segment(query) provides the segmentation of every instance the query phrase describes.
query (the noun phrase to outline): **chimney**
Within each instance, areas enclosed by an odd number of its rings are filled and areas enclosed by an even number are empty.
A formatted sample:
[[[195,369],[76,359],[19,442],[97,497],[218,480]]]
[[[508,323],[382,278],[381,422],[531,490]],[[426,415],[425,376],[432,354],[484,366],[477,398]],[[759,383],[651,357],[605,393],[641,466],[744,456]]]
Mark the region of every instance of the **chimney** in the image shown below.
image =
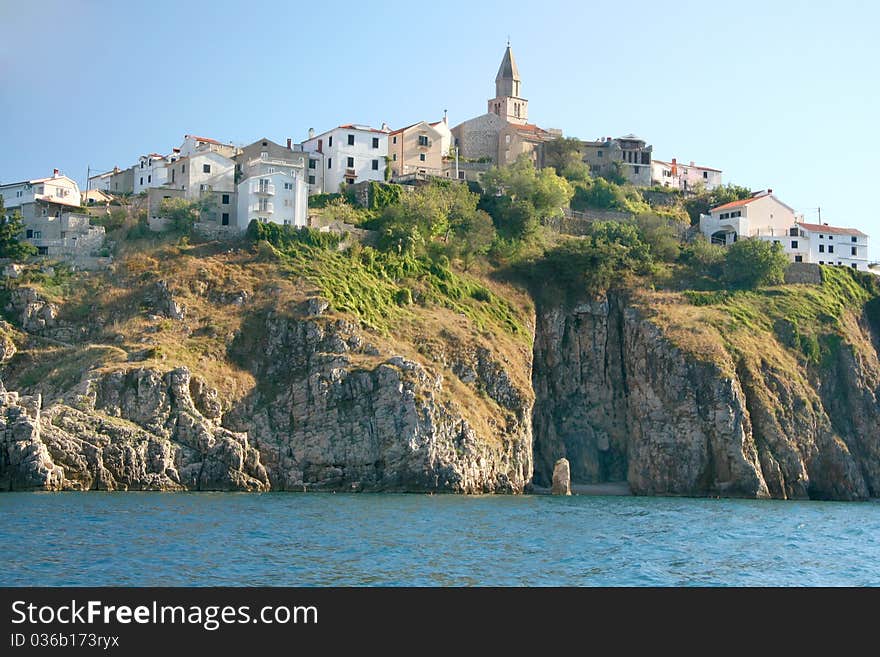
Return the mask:
[[[444,109],[443,123],[446,124],[447,124],[447,114],[448,110],[446,109]]]
[[[315,136],[315,132],[314,128],[309,128],[308,133],[308,138],[310,139],[314,137]]]
[[[690,166],[693,167],[695,166],[695,162],[694,161],[690,161]]]
[[[773,189],[772,188],[768,188],[767,193],[767,195],[769,195],[773,193]]]
[[[287,146],[288,150],[291,150],[292,148],[292,140],[291,138],[287,138]]]
[[[55,168],[54,170],[53,168],[53,177],[55,178],[59,177],[60,174],[59,169]]]
[[[390,128],[387,123],[383,122],[382,122],[381,126],[381,130],[385,132],[390,132]]]
[[[672,158],[671,163],[674,167],[675,166],[677,165],[677,161],[676,158]]]

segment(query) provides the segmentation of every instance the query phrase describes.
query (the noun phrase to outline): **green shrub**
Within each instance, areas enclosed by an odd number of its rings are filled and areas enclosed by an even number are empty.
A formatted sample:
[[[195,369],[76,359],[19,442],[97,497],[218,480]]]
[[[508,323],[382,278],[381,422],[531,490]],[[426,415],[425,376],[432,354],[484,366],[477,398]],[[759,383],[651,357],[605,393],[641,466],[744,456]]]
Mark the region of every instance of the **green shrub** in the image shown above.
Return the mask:
[[[725,282],[733,287],[751,289],[766,285],[782,284],[784,278],[784,274],[789,262],[783,251],[780,244],[757,239],[743,239],[727,248],[722,269],[722,275]]]
[[[412,293],[409,288],[402,288],[394,293],[394,300],[397,305],[402,306],[408,306],[412,304],[413,300]]]
[[[253,220],[249,224],[246,235],[251,242],[265,241],[279,250],[284,251],[294,244],[305,244],[325,249],[335,249],[345,237],[341,234],[332,232],[323,232],[307,227],[298,228],[271,223],[264,223]]]

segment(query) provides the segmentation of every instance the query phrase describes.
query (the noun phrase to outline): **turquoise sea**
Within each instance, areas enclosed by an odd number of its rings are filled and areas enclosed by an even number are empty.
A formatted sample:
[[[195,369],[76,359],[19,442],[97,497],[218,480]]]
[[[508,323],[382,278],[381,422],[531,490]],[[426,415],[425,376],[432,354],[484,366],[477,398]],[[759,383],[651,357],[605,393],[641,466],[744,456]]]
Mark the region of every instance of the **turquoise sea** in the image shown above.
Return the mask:
[[[101,493],[0,493],[0,551],[3,555],[0,586],[141,586],[510,585],[639,586],[648,585],[880,585],[880,503],[793,502],[623,497],[477,496],[369,494]]]

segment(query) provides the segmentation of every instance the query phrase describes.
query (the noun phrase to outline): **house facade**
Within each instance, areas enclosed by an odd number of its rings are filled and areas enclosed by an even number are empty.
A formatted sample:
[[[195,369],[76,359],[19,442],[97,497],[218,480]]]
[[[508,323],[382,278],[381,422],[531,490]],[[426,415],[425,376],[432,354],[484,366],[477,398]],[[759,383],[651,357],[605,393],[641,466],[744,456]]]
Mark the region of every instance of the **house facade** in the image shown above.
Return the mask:
[[[175,152],[167,156],[156,153],[140,156],[132,171],[132,190],[135,195],[145,192],[149,189],[166,186],[169,176],[169,166],[179,158],[179,154]]]
[[[123,170],[115,166],[113,170],[93,176],[89,177],[87,190],[97,190],[108,193],[115,194],[131,194],[134,190],[134,166]]]
[[[698,166],[692,161],[687,165],[679,163],[675,157],[670,162],[651,160],[651,174],[652,184],[667,187],[688,191],[701,188],[711,191],[722,184],[722,171],[708,167]]]
[[[390,132],[388,136],[388,154],[390,161],[392,180],[411,175],[425,175],[440,176],[444,175],[444,162],[449,154],[452,136],[445,118],[432,124],[424,121]]]
[[[214,150],[205,150],[186,156],[181,156],[168,163],[166,169],[166,184],[159,186],[184,191],[185,197],[191,200],[197,199],[205,192],[235,192],[235,162],[231,159]]]
[[[780,244],[784,252],[794,262],[801,262],[848,267],[862,271],[869,271],[868,248],[868,235],[856,229],[831,226],[827,224],[814,224],[799,222],[789,227],[783,235],[757,235],[759,239]]]
[[[628,134],[622,137],[614,138],[609,137],[594,141],[582,141],[581,154],[583,162],[589,166],[592,174],[596,176],[606,176],[618,170],[627,182],[636,186],[647,187],[651,185],[652,175],[652,153],[653,147],[644,140],[632,134]]]
[[[234,156],[238,150],[233,144],[225,144],[214,139],[192,135],[185,135],[182,145],[176,150],[181,157],[187,157],[198,153],[211,152],[215,152],[225,157],[230,158]]]
[[[285,147],[264,138],[242,149],[236,157],[237,176],[238,174],[236,228],[244,231],[253,219],[265,223],[271,222],[289,226],[302,227],[308,224],[308,197],[309,193],[308,172],[309,153],[294,149],[290,139]]]
[[[77,212],[81,202],[81,194],[76,182],[55,169],[51,177],[29,180],[0,186],[0,193],[3,197],[7,215],[17,211],[21,214],[24,231],[23,238],[35,246],[39,255],[65,257],[95,254],[104,244],[104,228],[90,225],[90,216]]]
[[[305,152],[321,155],[313,158],[316,162],[322,158],[323,193],[338,193],[342,184],[352,184],[371,180],[384,182],[386,161],[388,154],[388,136],[390,131],[385,125],[380,129],[362,125],[347,124],[309,138],[301,145]]]
[[[794,210],[776,198],[771,189],[757,193],[750,198],[736,201],[712,208],[708,215],[700,216],[700,230],[713,244],[729,245],[741,238],[765,236],[772,237],[785,235],[798,219]]]

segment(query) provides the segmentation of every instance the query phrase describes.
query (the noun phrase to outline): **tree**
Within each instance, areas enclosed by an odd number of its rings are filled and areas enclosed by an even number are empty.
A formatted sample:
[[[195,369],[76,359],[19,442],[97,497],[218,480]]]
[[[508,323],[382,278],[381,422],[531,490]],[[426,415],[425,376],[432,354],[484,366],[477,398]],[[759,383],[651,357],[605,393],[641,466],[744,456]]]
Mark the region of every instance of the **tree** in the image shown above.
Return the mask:
[[[722,276],[724,281],[733,287],[752,289],[765,285],[779,284],[783,282],[788,260],[783,252],[781,244],[758,239],[743,239],[730,246],[727,250],[722,270]]]
[[[560,137],[544,144],[544,167],[551,167],[560,175],[570,181],[586,181],[590,179],[590,169],[583,161],[581,141],[575,138],[566,138]]]
[[[508,236],[517,239],[523,239],[531,235],[543,219],[559,216],[572,198],[573,189],[567,180],[557,175],[553,168],[536,170],[527,154],[523,154],[510,166],[490,169],[482,178],[484,193],[479,206],[491,215],[497,228]]]
[[[2,195],[0,195],[0,257],[15,260],[21,260],[37,253],[37,249],[31,244],[20,239],[24,229],[21,215],[18,210],[13,211],[11,215],[7,215],[4,204]]]
[[[210,196],[206,195],[197,200],[190,200],[178,198],[163,199],[160,205],[159,216],[169,221],[172,230],[185,235],[189,235],[195,222],[199,221],[202,217],[210,214],[214,207],[214,203]]]

